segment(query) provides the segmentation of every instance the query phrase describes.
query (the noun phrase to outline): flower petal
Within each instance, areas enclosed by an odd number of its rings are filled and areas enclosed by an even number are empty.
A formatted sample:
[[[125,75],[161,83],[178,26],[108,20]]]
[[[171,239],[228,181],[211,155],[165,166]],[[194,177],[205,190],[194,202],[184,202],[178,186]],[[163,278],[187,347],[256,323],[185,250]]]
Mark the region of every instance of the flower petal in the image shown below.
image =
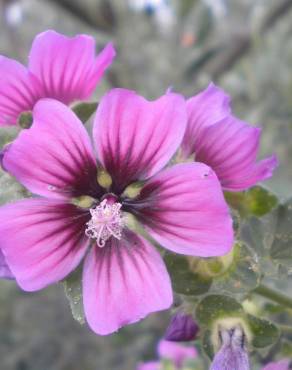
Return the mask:
[[[134,214],[144,225],[151,236],[163,246],[175,252],[188,255],[207,257],[224,255],[231,250],[233,242],[233,235],[232,222],[227,205],[224,199],[220,184],[215,174],[208,166],[197,162],[177,165],[163,171],[149,180],[142,189],[140,195],[134,200],[125,200],[124,205],[125,209]]]
[[[70,109],[61,103],[54,100],[44,99],[38,102],[33,110],[34,120],[32,127],[28,130],[23,130],[18,137],[7,149],[2,160],[4,168],[13,175],[32,192],[41,195],[53,198],[60,198],[85,195],[94,196],[98,196],[101,190],[96,181],[97,172],[95,159],[88,134],[80,121]]]
[[[113,60],[116,55],[116,52],[112,43],[108,43],[95,59],[95,61],[92,67],[91,73],[88,77],[87,79],[86,86],[84,83],[84,92],[83,97],[84,99],[89,98],[94,91],[98,82],[99,82],[108,67],[112,64]]]
[[[0,208],[0,244],[7,263],[21,288],[27,291],[33,291],[38,290],[50,284],[61,280],[77,267],[84,255],[89,242],[85,234],[84,227],[89,218],[88,213],[71,204],[66,204],[61,201],[56,200],[34,199],[27,199],[13,204],[9,204]]]
[[[148,362],[139,364],[136,370],[162,370],[162,368],[160,362],[156,361],[150,361],[152,362]]]
[[[223,90],[211,83],[205,90],[189,99],[188,98],[187,105],[188,123],[182,145],[183,154],[187,157],[194,153],[200,135],[205,128],[210,126],[229,115],[231,111],[229,103],[230,103],[230,98]]]
[[[288,360],[282,360],[280,361],[267,364],[262,370],[289,370],[289,368],[290,360],[286,359]]]
[[[93,132],[99,159],[103,165],[113,178],[113,191],[118,193],[123,191],[126,186],[133,181],[146,179],[154,174],[166,165],[177,149],[183,137],[186,125],[186,115],[184,99],[180,95],[169,93],[154,101],[150,102],[139,96],[135,92],[123,89],[113,89],[102,99],[97,110]]]
[[[215,356],[211,365],[210,370],[250,370],[248,355],[246,351],[239,348],[234,348],[230,346],[222,346]]]
[[[232,116],[228,117],[206,129],[199,138],[196,149],[196,160],[207,164],[215,171],[222,185],[225,190],[235,191],[244,190],[254,185],[258,182],[271,177],[274,169],[277,165],[276,157],[272,156],[262,161],[256,162],[257,153],[259,149],[260,129],[250,126],[244,122]]]
[[[144,239],[129,230],[125,230],[121,242],[114,238],[110,239],[103,249],[95,246],[87,256],[85,261],[83,277],[83,295],[86,318],[92,330],[101,335],[109,334],[116,331],[123,326],[140,320],[150,313],[169,308],[172,302],[172,292],[170,280],[165,266],[158,252]]]
[[[159,343],[158,348],[158,352],[161,358],[170,360],[175,364],[177,368],[182,368],[183,365],[185,361],[191,359],[195,359],[198,355],[197,351],[195,347],[191,347],[183,346],[183,345],[168,341],[162,339]]]
[[[220,332],[218,333],[221,343],[221,347],[214,357],[213,361],[209,370],[250,370],[249,360],[248,355],[246,341],[246,335],[243,330],[241,326],[224,328],[226,327],[220,327]]]
[[[105,70],[112,62],[115,52],[111,43],[106,47],[96,59],[95,54],[95,41],[93,37],[85,35],[78,35],[72,38],[67,37],[54,31],[50,30],[38,35],[35,39],[31,49],[29,61],[29,70],[41,80],[44,90],[44,97],[54,98],[66,104],[68,104],[76,100],[87,99],[92,93]]]
[[[20,114],[25,111],[31,111],[35,103],[41,95],[42,90],[39,82],[24,66],[17,62],[4,56],[0,56],[0,68],[1,72],[0,81],[0,125],[16,125]]]
[[[5,258],[1,250],[0,251],[0,278],[13,279],[14,277],[6,262]]]

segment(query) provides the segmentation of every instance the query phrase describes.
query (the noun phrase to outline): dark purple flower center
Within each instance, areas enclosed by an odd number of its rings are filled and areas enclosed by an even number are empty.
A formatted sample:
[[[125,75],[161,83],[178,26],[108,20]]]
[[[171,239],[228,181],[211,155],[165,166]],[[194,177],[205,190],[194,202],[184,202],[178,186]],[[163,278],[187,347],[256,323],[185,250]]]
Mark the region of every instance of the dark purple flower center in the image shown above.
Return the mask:
[[[82,208],[85,208],[88,213],[88,222],[86,222],[84,231],[87,237],[94,240],[98,246],[98,247],[103,248],[108,240],[113,237],[119,240],[122,238],[122,232],[126,224],[126,217],[124,216],[124,212],[135,214],[136,206],[139,208],[138,196],[129,197],[126,193],[121,194],[120,192],[113,193],[111,184],[112,180],[105,170],[101,169],[99,176],[97,176],[98,185],[92,188],[92,192],[85,192],[85,194],[76,198],[76,205]],[[80,188],[79,192],[83,192]],[[143,207],[145,207],[144,201],[143,203]],[[134,181],[134,187],[136,184]]]

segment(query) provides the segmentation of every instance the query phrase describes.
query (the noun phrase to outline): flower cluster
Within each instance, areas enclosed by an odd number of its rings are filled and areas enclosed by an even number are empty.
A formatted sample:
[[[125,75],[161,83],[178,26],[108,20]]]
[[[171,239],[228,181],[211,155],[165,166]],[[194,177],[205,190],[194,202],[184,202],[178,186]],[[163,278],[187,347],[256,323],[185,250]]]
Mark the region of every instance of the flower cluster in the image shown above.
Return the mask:
[[[158,356],[158,360],[138,364],[137,370],[162,370],[166,369],[177,370],[182,370],[201,369],[205,368],[203,364],[203,358],[197,350],[194,345],[177,343],[174,342],[191,341],[196,339],[199,330],[199,326],[190,314],[178,311],[172,318],[164,336],[164,339],[159,341],[157,348]],[[213,360],[209,370],[251,370],[247,350],[247,334],[241,325],[237,324],[228,328],[225,326],[220,327],[219,333],[220,347]],[[262,370],[289,370],[290,359],[283,359],[277,362],[268,363]]]
[[[200,355],[194,346],[186,346],[181,344],[165,341],[167,340],[161,340],[158,344],[157,349],[159,360],[146,362],[138,364],[137,370],[165,370],[163,369],[180,370],[202,369],[200,362]],[[251,369],[248,362],[247,354],[242,352],[237,352],[229,349],[227,350],[224,344],[225,352],[221,350],[215,357],[211,365],[210,370],[249,370]],[[269,363],[260,369],[262,370],[289,370],[290,360],[286,359]],[[199,365],[195,364],[194,367],[188,364],[189,361],[194,361],[196,359]],[[237,341],[239,332],[235,334],[236,339],[233,340],[233,344],[237,347],[236,341]],[[164,367],[164,362],[171,365]]]
[[[124,325],[136,322],[152,312],[170,308],[173,299],[170,279],[160,253],[148,239],[173,252],[190,256],[205,257],[220,256],[229,252],[233,245],[232,219],[223,195],[223,189],[234,191],[245,189],[271,176],[276,164],[275,156],[256,162],[259,146],[260,130],[232,116],[228,98],[221,89],[211,84],[206,90],[186,101],[182,95],[169,92],[154,101],[148,101],[134,92],[120,88],[112,89],[101,98],[93,121],[92,142],[83,124],[68,106],[72,102],[89,98],[107,67],[112,63],[115,52],[110,43],[96,58],[94,40],[85,34],[70,39],[51,30],[37,36],[31,50],[27,69],[17,62],[4,57],[0,57],[0,125],[16,125],[24,112],[32,112],[33,126],[20,132],[18,136],[1,154],[2,167],[35,196],[2,206],[0,210],[0,272],[3,277],[14,277],[24,291],[36,291],[64,279],[83,263],[83,300],[86,319],[92,330],[101,335],[112,333]],[[142,227],[132,229],[130,221],[133,217]],[[137,184],[141,187],[134,194],[127,190]],[[186,159],[179,164],[177,158]]]

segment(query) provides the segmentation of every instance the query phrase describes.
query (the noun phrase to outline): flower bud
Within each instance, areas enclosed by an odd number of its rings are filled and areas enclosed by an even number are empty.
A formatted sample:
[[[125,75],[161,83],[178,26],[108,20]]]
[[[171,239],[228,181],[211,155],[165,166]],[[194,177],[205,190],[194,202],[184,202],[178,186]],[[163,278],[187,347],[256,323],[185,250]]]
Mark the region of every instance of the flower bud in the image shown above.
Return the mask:
[[[260,308],[252,301],[249,299],[247,299],[242,302],[242,306],[245,312],[251,315],[256,316],[260,316],[261,312]]]
[[[193,272],[197,273],[201,276],[207,278],[214,278],[218,277],[222,275],[232,266],[234,259],[234,249],[226,255],[220,257],[204,258],[200,258],[188,257],[190,268]]]
[[[199,329],[198,325],[194,320],[191,314],[187,314],[183,312],[178,312],[172,316],[170,323],[165,333],[164,338],[168,341],[174,341],[178,342],[183,341],[190,341],[195,339],[198,333]]]
[[[218,328],[218,337],[220,344],[220,348],[215,356],[210,368],[210,370],[250,370],[247,348],[247,336],[244,330],[242,325],[239,323],[231,327],[225,325],[221,326],[219,323]]]

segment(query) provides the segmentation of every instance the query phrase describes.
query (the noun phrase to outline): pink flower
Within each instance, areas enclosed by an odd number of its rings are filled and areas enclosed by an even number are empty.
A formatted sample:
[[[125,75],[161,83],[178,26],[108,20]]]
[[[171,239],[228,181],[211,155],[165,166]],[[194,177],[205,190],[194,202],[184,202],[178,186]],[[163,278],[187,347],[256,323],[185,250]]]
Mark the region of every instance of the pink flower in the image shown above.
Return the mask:
[[[222,90],[211,83],[207,89],[191,98],[187,102],[188,120],[188,124],[182,145],[183,153],[185,157],[195,154],[195,160],[209,165],[216,173],[222,185],[225,190],[234,191],[244,190],[272,176],[273,171],[277,165],[277,160],[274,155],[258,162],[256,160],[259,148],[260,132],[260,128],[253,127],[233,116],[230,107],[230,99]]]
[[[195,359],[198,355],[196,348],[192,347],[187,347],[177,343],[171,342],[165,340],[161,340],[158,345],[158,353],[160,360],[166,359],[171,361],[174,366],[176,370],[182,369],[184,363],[188,360]],[[162,370],[161,361],[157,361],[155,362],[148,362],[138,365],[137,370]]]
[[[269,364],[265,366],[262,370],[289,370],[289,368],[290,360],[285,359],[287,360],[282,360],[278,362],[269,363]]]
[[[0,207],[0,245],[7,262],[20,287],[27,291],[36,291],[63,279],[75,269],[85,256],[83,275],[83,296],[86,318],[91,328],[98,334],[108,334],[127,324],[135,322],[152,312],[168,308],[173,301],[170,280],[161,256],[146,239],[127,228],[127,213],[132,213],[152,237],[165,248],[178,253],[204,257],[221,255],[230,251],[233,241],[232,221],[217,178],[213,171],[204,164],[192,163],[181,164],[162,170],[177,150],[183,137],[186,124],[185,101],[178,94],[168,94],[150,103],[133,92],[122,89],[114,89],[103,97],[97,110],[93,131],[93,138],[99,162],[112,178],[112,184],[106,190],[97,183],[98,168],[94,152],[85,128],[72,111],[60,102],[48,99],[38,101],[33,110],[34,121],[30,130],[23,130],[15,141],[4,151],[3,166],[32,192],[45,198],[28,199]],[[136,181],[146,181],[137,197],[131,198],[124,194],[125,187]],[[91,197],[91,204],[81,207],[72,202],[72,198],[82,200],[81,196]]]
[[[30,52],[29,59],[28,68],[25,68],[22,64],[0,55],[0,68],[1,72],[0,85],[0,125],[16,125],[19,117],[22,112],[31,111],[35,103],[41,98],[47,97],[57,99],[65,104],[69,104],[77,100],[84,100],[90,97],[107,67],[111,64],[115,55],[115,51],[112,44],[108,44],[96,58],[95,53],[95,39],[86,35],[80,35],[70,38],[51,30],[39,34],[35,39]]]
[[[162,365],[160,362],[161,361],[150,361],[152,362],[148,362],[142,363],[137,366],[137,370],[163,370]]]
[[[158,351],[160,358],[164,359],[168,359],[172,361],[173,365],[174,363],[177,369],[181,369],[183,365],[186,360],[190,359],[194,359],[198,356],[197,350],[193,347],[188,347],[172,342],[167,341],[165,340],[161,340],[158,346]]]

